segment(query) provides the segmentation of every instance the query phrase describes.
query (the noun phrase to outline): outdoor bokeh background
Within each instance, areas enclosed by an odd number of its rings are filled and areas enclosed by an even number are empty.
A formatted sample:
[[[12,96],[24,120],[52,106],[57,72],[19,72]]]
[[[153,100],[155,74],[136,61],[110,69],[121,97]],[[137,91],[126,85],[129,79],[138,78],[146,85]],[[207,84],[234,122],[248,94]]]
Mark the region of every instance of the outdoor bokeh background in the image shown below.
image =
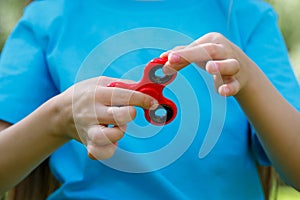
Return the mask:
[[[300,21],[299,23],[300,15],[300,0],[266,0],[272,4],[278,13],[279,17],[279,24],[283,33],[285,39],[290,53],[291,60],[296,72],[298,78],[300,78]],[[0,52],[4,42],[7,36],[8,35],[18,19],[21,16],[23,7],[25,6],[28,0],[0,0]]]
[[[295,73],[300,81],[300,20],[300,0],[266,0],[273,5],[278,14],[279,18],[279,24],[287,45],[292,64],[295,70]],[[0,53],[2,48],[7,37],[13,28],[19,18],[22,14],[22,11],[28,0],[0,0]],[[274,199],[281,200],[293,200],[300,199],[300,193],[280,182],[280,186]]]

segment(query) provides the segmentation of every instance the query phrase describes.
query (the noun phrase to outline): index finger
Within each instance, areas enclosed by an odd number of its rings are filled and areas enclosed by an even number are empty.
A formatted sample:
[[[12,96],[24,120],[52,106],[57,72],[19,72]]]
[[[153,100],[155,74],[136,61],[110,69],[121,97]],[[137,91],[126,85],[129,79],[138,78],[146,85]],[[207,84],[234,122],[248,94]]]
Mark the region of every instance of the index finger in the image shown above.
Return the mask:
[[[200,44],[193,46],[187,46],[186,48],[175,51],[171,51],[168,55],[168,61],[163,68],[164,73],[167,74],[171,74],[182,69],[191,63],[194,63],[203,69],[207,61],[212,60],[219,60],[224,59],[226,58],[226,54],[224,51],[223,45],[222,44],[210,43],[203,43],[205,44]]]
[[[168,56],[168,61],[163,69],[165,74],[171,74],[181,69],[194,62],[194,63],[203,68],[206,62],[210,60],[226,59],[224,48],[219,47],[223,47],[222,43],[227,40],[221,33],[212,32],[204,35],[188,45],[184,48],[174,49],[165,54],[162,54],[162,56]]]
[[[158,104],[157,100],[150,96],[146,94],[137,91],[120,88],[112,87],[101,87],[101,89],[97,89],[95,96],[96,96],[96,100],[100,101],[104,104],[108,106],[137,106],[145,109],[149,109],[154,106],[159,105]]]

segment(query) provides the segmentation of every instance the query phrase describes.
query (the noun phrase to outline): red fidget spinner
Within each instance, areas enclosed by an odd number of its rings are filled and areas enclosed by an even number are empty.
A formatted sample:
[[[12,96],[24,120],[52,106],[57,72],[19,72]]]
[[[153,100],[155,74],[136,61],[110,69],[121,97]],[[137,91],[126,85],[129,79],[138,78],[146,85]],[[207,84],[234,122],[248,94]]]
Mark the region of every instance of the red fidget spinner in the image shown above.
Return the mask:
[[[114,82],[109,84],[108,87],[116,87],[121,88],[138,91],[151,96],[158,101],[159,105],[155,110],[144,109],[145,118],[151,123],[155,125],[162,125],[170,123],[176,116],[177,112],[177,108],[174,102],[164,97],[162,93],[165,86],[171,83],[176,77],[176,73],[169,75],[162,75],[158,73],[162,68],[168,59],[166,58],[155,58],[148,63],[144,70],[144,75],[139,82],[133,84],[129,84],[121,82]]]

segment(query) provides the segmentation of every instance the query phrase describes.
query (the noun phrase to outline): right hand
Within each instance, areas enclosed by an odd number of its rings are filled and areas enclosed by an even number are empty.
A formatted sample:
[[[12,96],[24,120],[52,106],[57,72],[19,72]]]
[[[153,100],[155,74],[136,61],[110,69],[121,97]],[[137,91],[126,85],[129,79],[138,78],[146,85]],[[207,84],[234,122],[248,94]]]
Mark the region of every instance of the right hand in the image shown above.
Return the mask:
[[[60,104],[60,118],[59,123],[61,127],[59,133],[63,134],[67,133],[67,136],[73,139],[80,141],[86,145],[89,154],[91,158],[102,159],[106,159],[112,156],[115,151],[117,141],[123,137],[126,129],[126,124],[133,120],[136,115],[136,109],[132,106],[138,106],[145,109],[149,109],[158,105],[157,101],[153,98],[145,94],[135,91],[124,89],[111,87],[107,87],[108,83],[121,80],[107,77],[100,77],[90,79],[77,83],[58,96]]]

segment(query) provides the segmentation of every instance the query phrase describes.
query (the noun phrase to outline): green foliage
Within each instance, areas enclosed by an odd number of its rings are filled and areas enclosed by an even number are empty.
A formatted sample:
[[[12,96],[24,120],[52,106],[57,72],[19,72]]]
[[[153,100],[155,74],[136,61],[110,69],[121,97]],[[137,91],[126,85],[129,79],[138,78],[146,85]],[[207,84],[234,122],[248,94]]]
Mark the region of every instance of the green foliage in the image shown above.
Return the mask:
[[[21,15],[22,14],[22,10],[28,1],[29,0],[1,0],[0,3],[0,52],[7,37],[11,31],[14,26]]]
[[[296,46],[300,45],[300,37],[299,39],[300,33],[300,28],[299,24],[300,12],[299,13],[300,5],[300,1],[298,0],[287,0],[283,1],[279,0],[269,0],[269,1],[274,7],[278,13],[279,17],[279,23],[281,30],[282,31],[287,44],[287,45],[290,51],[296,48]]]
[[[284,37],[286,43],[288,48],[292,63],[298,76],[299,79],[300,77],[300,25],[299,21],[300,17],[300,1],[298,0],[267,0],[267,2],[271,3],[274,7],[278,14],[279,18],[279,25]]]

